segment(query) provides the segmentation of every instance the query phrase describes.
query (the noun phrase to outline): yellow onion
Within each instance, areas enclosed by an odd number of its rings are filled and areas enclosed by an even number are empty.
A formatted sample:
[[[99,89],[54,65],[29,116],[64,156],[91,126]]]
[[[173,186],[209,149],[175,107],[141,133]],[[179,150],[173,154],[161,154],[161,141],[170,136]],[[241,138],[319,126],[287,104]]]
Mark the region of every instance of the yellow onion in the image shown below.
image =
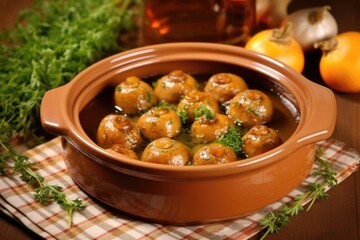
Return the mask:
[[[297,71],[301,73],[303,71],[305,60],[304,53],[300,45],[293,37],[293,33],[291,23],[287,23],[284,27],[280,28],[269,29],[263,30],[259,32],[252,36],[246,44],[245,48],[268,56],[288,65]]]
[[[347,32],[340,34],[333,38],[315,43],[315,48],[319,48],[324,52],[320,60],[320,65],[319,67],[321,76],[323,80],[331,89],[342,92],[355,93],[360,92],[360,32]]]

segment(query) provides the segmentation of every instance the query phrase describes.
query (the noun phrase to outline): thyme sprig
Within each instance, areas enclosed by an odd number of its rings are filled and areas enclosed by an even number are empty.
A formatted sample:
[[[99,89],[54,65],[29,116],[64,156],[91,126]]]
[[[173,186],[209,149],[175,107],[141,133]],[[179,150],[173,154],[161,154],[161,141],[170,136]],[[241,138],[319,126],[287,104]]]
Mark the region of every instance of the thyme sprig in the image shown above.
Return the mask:
[[[52,185],[48,184],[42,176],[33,170],[34,165],[27,156],[19,153],[9,144],[5,142],[0,141],[1,148],[6,151],[0,155],[0,173],[3,175],[7,175],[15,173],[20,173],[20,179],[26,182],[30,187],[34,188],[34,199],[39,202],[43,204],[48,204],[54,201],[58,203],[62,208],[66,210],[67,214],[67,219],[69,227],[72,225],[72,220],[73,212],[81,210],[85,208],[86,206],[79,197],[73,200],[72,200],[65,195],[62,191],[62,187],[57,185]]]
[[[296,215],[300,212],[304,210],[304,205],[307,203],[306,211],[309,211],[312,206],[317,199],[326,199],[330,196],[326,193],[326,189],[334,187],[337,183],[336,172],[332,171],[331,167],[331,163],[324,157],[324,153],[323,149],[317,149],[315,156],[315,161],[318,165],[311,173],[313,177],[317,178],[317,181],[313,182],[308,185],[306,190],[304,194],[295,196],[293,202],[290,204],[284,204],[279,210],[275,212],[271,212],[267,215],[261,220],[260,225],[265,229],[265,233],[262,235],[261,240],[266,238],[265,237],[269,234],[277,233],[288,223],[291,217]]]

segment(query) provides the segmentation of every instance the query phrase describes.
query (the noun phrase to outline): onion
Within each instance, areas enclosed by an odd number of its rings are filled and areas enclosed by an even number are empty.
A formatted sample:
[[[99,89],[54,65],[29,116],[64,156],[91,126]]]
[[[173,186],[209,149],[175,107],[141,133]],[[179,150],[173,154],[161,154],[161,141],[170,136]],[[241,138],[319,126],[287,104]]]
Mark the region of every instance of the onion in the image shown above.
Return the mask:
[[[246,49],[250,50],[266,55],[284,63],[288,65],[297,71],[301,73],[304,67],[305,59],[303,51],[300,45],[293,37],[293,33],[291,23],[287,23],[284,27],[280,28],[270,29],[263,30],[257,33],[249,39],[245,46]]]
[[[344,32],[331,39],[318,42],[314,45],[323,51],[319,66],[320,73],[323,80],[331,89],[342,92],[349,93],[360,93],[360,44],[359,46],[360,38],[360,32]]]
[[[294,37],[300,44],[305,52],[308,52],[314,50],[314,43],[320,41],[328,39],[333,37],[338,34],[338,26],[336,21],[332,14],[329,12],[330,8],[328,5],[323,7],[319,7],[309,8],[298,10],[288,15],[283,21],[282,25],[284,25],[288,22],[292,22],[293,25]]]

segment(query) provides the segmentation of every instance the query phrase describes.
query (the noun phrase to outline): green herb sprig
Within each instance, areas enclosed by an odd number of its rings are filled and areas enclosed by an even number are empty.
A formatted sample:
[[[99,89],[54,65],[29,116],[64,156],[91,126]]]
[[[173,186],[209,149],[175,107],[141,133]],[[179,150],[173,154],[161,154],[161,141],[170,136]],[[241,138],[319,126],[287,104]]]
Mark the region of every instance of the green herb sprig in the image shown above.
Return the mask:
[[[88,66],[106,56],[122,50],[119,44],[119,33],[130,28],[132,21],[132,11],[129,10],[131,0],[117,1],[118,8],[113,0],[70,0],[66,1],[60,0],[53,0],[49,1],[36,1],[34,7],[21,12],[18,24],[12,30],[4,30],[0,35],[0,118],[6,122],[14,134],[18,134],[23,137],[33,134],[40,128],[39,111],[42,97],[46,91],[69,82],[73,77]],[[1,128],[6,127],[1,124]]]
[[[231,148],[235,153],[237,156],[241,155],[242,151],[241,150],[242,144],[243,146],[242,137],[240,131],[235,127],[230,127],[229,125],[228,130],[225,134],[224,134],[217,140],[215,141],[217,142]]]
[[[157,106],[159,109],[166,110],[172,110],[176,111],[176,105],[172,104],[162,101],[160,101]]]
[[[0,36],[0,173],[3,176],[20,172],[20,178],[35,190],[34,198],[38,201],[45,204],[55,201],[67,212],[69,225],[71,225],[73,212],[84,208],[85,206],[79,198],[71,200],[63,193],[61,187],[46,183],[45,179],[33,170],[34,166],[25,155],[19,153],[10,145],[10,139],[14,136],[20,136],[26,143],[30,138],[40,139],[42,131],[40,121],[40,107],[43,95],[49,90],[67,83],[77,74],[88,66],[102,58],[124,49],[120,44],[119,34],[134,28],[132,5],[139,4],[139,0],[59,0],[41,1],[34,1],[33,7],[21,12],[18,22],[12,29],[1,31]]]
[[[215,114],[209,107],[205,105],[201,105],[200,107],[194,110],[195,118],[196,119],[200,118],[201,117],[202,117],[207,120],[210,120],[215,118]]]
[[[187,111],[185,108],[179,111],[177,111],[177,113],[180,118],[182,124],[185,125],[187,122],[189,118],[187,112]]]
[[[303,204],[309,203],[306,208],[306,212],[310,210],[316,200],[321,198],[326,200],[329,196],[326,192],[326,188],[333,188],[337,183],[336,174],[337,173],[331,170],[331,164],[328,160],[324,158],[324,151],[321,149],[317,149],[315,156],[315,162],[319,165],[311,174],[319,180],[308,184],[306,192],[302,195],[295,195],[294,200],[291,204],[284,204],[279,210],[275,212],[271,212],[261,220],[260,225],[265,229],[266,229],[264,234],[262,235],[261,239],[265,239],[267,235],[279,232],[283,227],[287,225],[291,217],[296,215],[300,212],[304,210]]]
[[[87,206],[78,197],[74,200],[69,199],[62,191],[61,187],[57,185],[52,185],[48,184],[42,176],[35,172],[32,168],[34,164],[31,163],[28,157],[24,155],[19,153],[10,145],[4,142],[0,142],[1,146],[6,152],[0,155],[1,174],[5,174],[20,173],[20,179],[26,182],[30,187],[34,188],[35,193],[34,195],[34,199],[39,202],[43,204],[48,204],[54,201],[58,203],[62,208],[66,210],[67,214],[68,224],[70,227],[72,224],[72,220],[73,212],[81,210]],[[8,163],[13,160],[14,165],[10,167]]]

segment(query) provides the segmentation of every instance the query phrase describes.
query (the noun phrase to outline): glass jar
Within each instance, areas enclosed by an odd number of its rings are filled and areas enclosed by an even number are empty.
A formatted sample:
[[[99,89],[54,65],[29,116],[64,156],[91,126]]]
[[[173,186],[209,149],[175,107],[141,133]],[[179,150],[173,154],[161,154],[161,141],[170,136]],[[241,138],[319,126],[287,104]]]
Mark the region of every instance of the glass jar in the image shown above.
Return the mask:
[[[188,42],[192,41],[203,42],[213,42],[237,45],[243,46],[250,36],[251,32],[254,28],[256,19],[255,0],[143,0],[143,6],[142,33],[142,41],[144,45],[157,43],[174,42]]]

